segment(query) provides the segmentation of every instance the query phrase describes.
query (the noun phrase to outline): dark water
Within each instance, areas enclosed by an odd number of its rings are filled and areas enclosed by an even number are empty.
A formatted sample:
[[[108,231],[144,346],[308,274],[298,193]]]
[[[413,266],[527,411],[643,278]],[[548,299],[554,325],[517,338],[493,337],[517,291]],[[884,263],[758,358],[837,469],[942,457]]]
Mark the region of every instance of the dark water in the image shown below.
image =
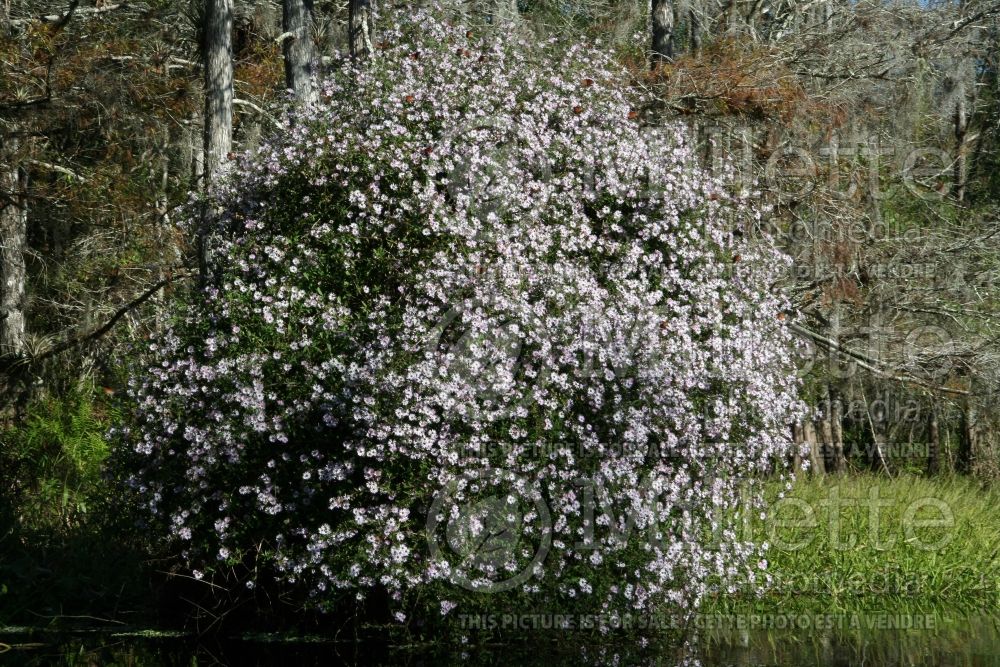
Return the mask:
[[[517,665],[642,664],[675,665],[681,662],[673,651],[616,643],[594,644],[592,639],[569,634],[528,642],[514,642],[475,647],[428,645],[394,646],[377,641],[360,644],[316,638],[263,637],[199,641],[189,636],[152,636],[103,630],[68,634],[25,629],[0,629],[0,665],[137,666],[164,665],[185,667],[227,665],[246,667],[369,665]],[[891,666],[976,667],[1000,665],[1000,618],[981,616],[867,614],[784,618],[766,617],[707,617],[700,627],[694,664],[745,666],[887,667]]]
[[[815,665],[825,667],[895,667],[967,667],[1000,666],[1000,618],[987,616],[958,616],[885,613],[881,614],[820,616],[811,618],[796,618],[794,624],[786,619],[760,618],[754,627],[706,631],[707,641],[702,650],[703,664],[744,666],[767,665]]]

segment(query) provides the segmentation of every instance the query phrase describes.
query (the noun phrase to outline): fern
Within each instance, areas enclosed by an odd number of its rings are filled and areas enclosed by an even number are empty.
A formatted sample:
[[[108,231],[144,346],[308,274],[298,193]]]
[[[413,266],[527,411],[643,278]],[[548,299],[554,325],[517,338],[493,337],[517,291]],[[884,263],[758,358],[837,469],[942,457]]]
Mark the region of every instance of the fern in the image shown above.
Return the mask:
[[[14,471],[10,503],[15,508],[18,520],[27,526],[43,527],[66,526],[76,522],[87,512],[92,498],[100,489],[102,465],[108,453],[105,436],[110,420],[115,417],[114,409],[100,403],[93,385],[84,385],[60,397],[46,397],[35,400],[28,408],[27,414],[19,427],[10,428],[0,436],[4,444],[5,467]]]

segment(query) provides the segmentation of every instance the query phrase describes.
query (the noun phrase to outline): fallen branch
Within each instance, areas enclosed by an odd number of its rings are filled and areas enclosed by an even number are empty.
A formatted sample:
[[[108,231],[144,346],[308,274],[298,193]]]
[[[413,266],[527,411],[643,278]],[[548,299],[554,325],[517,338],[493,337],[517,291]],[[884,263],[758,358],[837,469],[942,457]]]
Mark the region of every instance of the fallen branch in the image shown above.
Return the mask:
[[[175,272],[171,272],[164,278],[154,284],[137,297],[120,307],[105,324],[87,333],[70,337],[39,354],[32,356],[23,356],[4,359],[0,359],[0,371],[4,371],[19,365],[27,365],[50,358],[84,343],[98,339],[107,333],[127,314],[147,301],[157,292],[164,287],[178,280],[182,280],[196,275],[196,271],[189,269],[183,269]]]
[[[934,385],[915,377],[907,375],[902,375],[888,368],[884,368],[880,362],[853,350],[846,348],[836,341],[821,335],[791,321],[789,328],[800,335],[810,339],[827,349],[837,352],[849,358],[863,368],[878,375],[898,382],[915,384],[929,390],[956,395],[968,396],[970,392],[966,390],[942,386]]]
[[[71,0],[70,6],[64,15],[58,19],[53,28],[53,33],[61,31],[69,22],[77,10],[79,4],[79,0]]]
[[[189,60],[174,56],[169,58],[171,64],[168,64],[168,68],[173,67],[185,67],[198,68],[202,66],[202,63],[195,61]]]
[[[41,360],[55,355],[81,344],[101,337],[113,328],[118,321],[124,317],[127,313],[141,305],[151,298],[159,290],[177,280],[193,276],[196,272],[190,269],[185,269],[176,273],[170,272],[167,277],[159,281],[149,288],[138,297],[120,307],[104,325],[84,335],[73,337],[35,357],[35,360]]]
[[[65,167],[50,163],[32,159],[27,161],[32,165],[60,173],[68,176],[79,182],[84,183],[88,182],[85,178]]]
[[[282,129],[281,123],[268,113],[268,112],[258,105],[248,100],[237,98],[233,98],[233,104],[239,106],[246,106],[257,112],[273,124],[277,129]]]
[[[45,23],[55,23],[59,28],[71,19],[74,16],[92,16],[119,9],[132,7],[127,3],[122,3],[100,7],[93,7],[77,9],[78,0],[71,5],[71,9],[65,14],[56,14],[11,20],[9,25],[18,27],[32,23],[40,22]]]

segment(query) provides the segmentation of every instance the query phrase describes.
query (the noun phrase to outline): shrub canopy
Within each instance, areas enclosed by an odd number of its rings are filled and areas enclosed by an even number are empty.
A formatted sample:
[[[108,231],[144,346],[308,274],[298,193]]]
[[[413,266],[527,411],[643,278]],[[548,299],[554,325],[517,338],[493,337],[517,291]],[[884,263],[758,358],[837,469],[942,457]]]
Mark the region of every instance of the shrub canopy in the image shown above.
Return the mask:
[[[179,543],[196,576],[227,570],[304,587],[320,605],[385,589],[402,617],[420,590],[445,614],[490,592],[558,600],[611,614],[695,605],[709,587],[758,570],[760,553],[733,530],[739,511],[750,511],[740,486],[785,457],[796,399],[781,298],[768,289],[786,261],[768,244],[733,233],[761,216],[698,166],[682,127],[647,128],[622,73],[591,47],[531,46],[504,35],[479,36],[422,11],[381,33],[376,57],[359,68],[345,63],[330,76],[320,105],[290,112],[281,134],[239,159],[209,202],[222,213],[215,238],[213,284],[178,306],[174,325],[157,340],[131,387],[135,407],[119,435],[118,459],[154,533]]]

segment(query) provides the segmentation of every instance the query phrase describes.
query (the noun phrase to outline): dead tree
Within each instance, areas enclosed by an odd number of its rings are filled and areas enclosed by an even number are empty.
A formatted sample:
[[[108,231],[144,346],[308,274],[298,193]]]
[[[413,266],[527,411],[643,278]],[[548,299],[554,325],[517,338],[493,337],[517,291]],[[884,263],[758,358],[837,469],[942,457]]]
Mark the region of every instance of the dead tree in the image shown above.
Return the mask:
[[[654,67],[673,60],[674,54],[674,29],[676,21],[676,10],[673,0],[652,0],[651,11],[651,66]]]
[[[27,230],[26,173],[17,163],[19,144],[17,139],[9,138],[2,145],[2,159],[0,163],[0,359],[18,359],[24,355],[26,343],[26,270]]]
[[[961,418],[961,431],[959,435],[959,442],[956,460],[956,469],[963,473],[971,473],[975,466],[977,431],[977,411],[971,400],[967,400],[963,406]]]
[[[293,92],[295,99],[303,103],[313,103],[318,101],[319,91],[320,57],[312,36],[313,0],[283,0],[283,32],[282,39],[286,87]]]
[[[233,30],[233,0],[206,0],[203,33],[204,82],[205,92],[204,135],[204,184],[206,188],[217,178],[232,149],[233,90],[232,34]],[[213,221],[213,212],[206,206],[198,244],[200,274],[203,284],[208,280],[209,262],[209,236]]]
[[[371,0],[349,0],[348,35],[351,58],[358,59],[374,56],[373,34],[374,30],[373,17],[373,9]]]

